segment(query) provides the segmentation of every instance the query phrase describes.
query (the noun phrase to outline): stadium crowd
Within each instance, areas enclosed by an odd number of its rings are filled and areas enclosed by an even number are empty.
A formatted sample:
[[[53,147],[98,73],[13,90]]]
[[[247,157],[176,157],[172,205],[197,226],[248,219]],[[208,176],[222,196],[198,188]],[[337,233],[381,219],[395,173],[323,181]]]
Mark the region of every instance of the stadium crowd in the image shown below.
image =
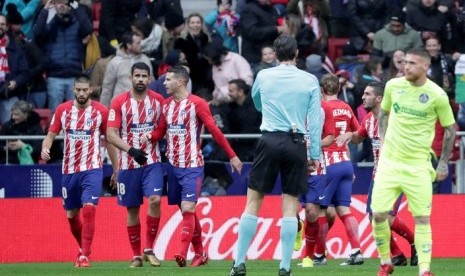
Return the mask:
[[[0,124],[12,123],[12,106],[20,100],[30,103],[35,118],[37,109],[40,114],[54,113],[58,104],[74,98],[72,90],[74,77],[82,73],[89,74],[93,88],[92,98],[109,107],[112,99],[130,88],[129,69],[134,62],[143,61],[152,69],[153,80],[149,87],[166,98],[166,90],[163,85],[167,69],[178,64],[184,65],[190,72],[189,90],[208,101],[217,124],[224,133],[260,133],[261,114],[256,111],[249,96],[250,88],[259,70],[278,65],[272,46],[273,40],[281,34],[289,34],[298,40],[299,55],[297,61],[298,68],[308,71],[320,79],[324,73],[337,74],[342,88],[338,97],[350,105],[360,122],[366,112],[362,105],[362,93],[370,81],[384,81],[403,75],[403,60],[406,51],[413,48],[424,47],[432,57],[432,63],[427,75],[448,93],[460,129],[465,129],[465,104],[455,104],[455,63],[464,51],[465,25],[464,1],[440,0],[404,0],[392,1],[338,0],[330,1],[308,0],[259,0],[217,1],[217,8],[203,16],[194,12],[185,17],[180,0],[136,1],[80,0],[6,0],[1,3],[0,29],[3,65],[0,69],[0,85],[2,97],[0,101]],[[242,161],[253,161],[254,140],[231,140]],[[361,145],[350,145],[351,161],[373,161],[369,142]],[[204,143],[204,158],[214,160],[229,160],[213,141]],[[61,162],[60,145],[57,140],[55,157],[49,162]],[[344,42],[336,53],[330,49],[336,41]],[[2,134],[30,134],[12,131],[3,129]],[[41,115],[46,125],[51,115]],[[0,162],[5,163],[5,152],[1,151]],[[10,155],[16,155],[17,151],[10,148]],[[12,163],[20,163],[15,157]]]

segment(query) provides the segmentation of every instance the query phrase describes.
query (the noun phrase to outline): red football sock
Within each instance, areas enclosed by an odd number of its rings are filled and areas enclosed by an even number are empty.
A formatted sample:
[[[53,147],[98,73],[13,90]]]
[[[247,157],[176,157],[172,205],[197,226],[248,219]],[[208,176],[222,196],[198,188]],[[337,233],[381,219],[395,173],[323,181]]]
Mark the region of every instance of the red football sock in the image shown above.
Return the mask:
[[[202,228],[200,224],[199,220],[196,214],[194,212],[195,220],[195,226],[192,238],[192,243],[195,254],[202,255],[204,252],[202,241]]]
[[[191,212],[183,212],[183,217],[181,233],[181,238],[180,249],[179,254],[185,258],[186,258],[189,247],[192,240],[194,230],[195,226],[195,213]]]
[[[328,233],[330,229],[331,229],[335,222],[336,218],[335,216],[332,217],[328,220],[327,218],[328,228]]]
[[[308,257],[313,258],[314,251],[319,229],[318,219],[317,221],[313,222],[306,221],[305,232],[305,241],[306,239],[305,248],[305,256]]]
[[[343,215],[341,219],[345,227],[348,238],[351,245],[352,249],[359,248],[360,248],[360,244],[358,227],[358,223],[354,216],[350,213],[349,214]]]
[[[410,243],[408,244],[414,244],[414,236],[413,232],[409,229],[405,222],[397,216],[395,216],[392,222],[391,226],[391,230],[393,231],[405,239]]]
[[[146,222],[147,227],[146,234],[146,243],[145,248],[153,250],[154,243],[158,230],[160,220],[159,216],[158,218],[147,215]]]
[[[91,245],[92,243],[95,230],[95,216],[96,210],[95,206],[91,205],[85,205],[82,209],[83,218],[82,237],[82,254],[86,256],[88,256],[90,252]]]
[[[127,229],[129,240],[133,253],[134,256],[141,256],[141,224],[131,226],[127,226]]]
[[[394,256],[398,256],[402,254],[402,252],[399,247],[397,243],[393,237],[392,233],[391,235],[390,246],[391,255]]]
[[[326,238],[329,230],[328,227],[328,222],[326,216],[324,216],[318,218],[318,232],[317,239],[315,245],[315,253],[319,255],[324,255],[325,253],[326,247],[325,242],[326,244]]]
[[[72,218],[68,218],[68,220],[72,234],[77,242],[80,248],[82,248],[82,241],[81,237],[82,229],[82,223],[80,217],[80,215],[79,214]]]

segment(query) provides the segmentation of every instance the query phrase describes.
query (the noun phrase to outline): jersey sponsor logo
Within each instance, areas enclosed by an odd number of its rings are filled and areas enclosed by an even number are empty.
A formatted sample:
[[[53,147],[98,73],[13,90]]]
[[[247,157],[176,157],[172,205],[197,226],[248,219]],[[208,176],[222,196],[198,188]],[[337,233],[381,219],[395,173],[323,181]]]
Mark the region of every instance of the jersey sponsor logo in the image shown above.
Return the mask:
[[[185,125],[183,124],[177,125],[173,124],[169,124],[167,130],[168,134],[175,135],[185,135],[187,134],[187,130]]]
[[[109,113],[109,115],[108,120],[110,121],[114,121],[116,116],[115,114],[115,110],[113,109],[111,109]]]
[[[394,112],[398,114],[403,113],[418,117],[422,118],[426,118],[427,117],[427,113],[423,111],[403,106],[396,102],[393,105]]]
[[[421,103],[425,103],[428,102],[429,98],[428,94],[424,93],[423,93],[419,96],[419,100]]]
[[[91,131],[89,130],[79,130],[69,129],[68,131],[67,129],[68,137],[69,139],[73,140],[77,140],[86,141],[91,140]]]
[[[134,133],[143,133],[152,132],[154,128],[153,129],[153,124],[152,122],[148,122],[146,123],[136,123],[130,124],[130,131]]]

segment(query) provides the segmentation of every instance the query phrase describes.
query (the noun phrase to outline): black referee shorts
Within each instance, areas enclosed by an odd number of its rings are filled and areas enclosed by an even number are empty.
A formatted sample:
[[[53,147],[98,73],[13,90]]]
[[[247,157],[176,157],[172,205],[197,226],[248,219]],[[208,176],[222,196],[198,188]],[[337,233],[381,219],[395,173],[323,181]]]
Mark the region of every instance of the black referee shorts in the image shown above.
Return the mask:
[[[281,174],[282,191],[285,194],[296,196],[307,192],[307,157],[305,141],[302,134],[296,135],[298,141],[295,142],[291,133],[279,132],[264,132],[258,141],[256,149],[255,155],[250,173],[249,188],[262,193],[270,193],[273,189],[279,173]]]

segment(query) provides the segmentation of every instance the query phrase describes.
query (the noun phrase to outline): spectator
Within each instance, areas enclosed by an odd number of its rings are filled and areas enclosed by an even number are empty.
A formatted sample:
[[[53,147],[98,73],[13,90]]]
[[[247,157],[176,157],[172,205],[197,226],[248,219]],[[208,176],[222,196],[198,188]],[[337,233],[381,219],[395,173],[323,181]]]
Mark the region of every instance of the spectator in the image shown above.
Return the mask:
[[[357,81],[355,85],[355,105],[357,108],[361,105],[363,93],[367,84],[371,82],[381,82],[382,80],[383,72],[381,60],[375,57],[369,60],[364,66],[361,75]],[[358,114],[359,119],[360,118],[360,114]]]
[[[297,15],[293,14],[289,14],[285,17],[284,26],[284,33],[288,34],[295,38],[298,44],[298,48],[297,67],[302,70],[305,66],[303,65],[307,56],[314,52],[319,52],[315,48],[316,41],[316,36],[310,26],[306,24],[302,23],[302,19]]]
[[[329,14],[329,7],[325,1],[309,0],[291,0],[288,6],[288,12],[291,14],[295,14],[299,16],[302,23],[309,27],[313,32],[314,36],[312,44],[315,50],[312,52],[308,52],[302,56],[304,59],[310,54],[314,52],[318,54],[323,54],[326,50],[327,46],[328,34],[328,28],[326,19],[328,18]],[[305,37],[312,37],[305,33],[301,33]],[[299,29],[303,30],[306,28],[302,27]],[[310,38],[306,38],[310,40]]]
[[[91,97],[92,100],[100,101],[100,97],[102,92],[102,88],[105,74],[108,64],[115,55],[113,54],[106,57],[98,59],[94,66],[92,71],[90,75],[90,82],[93,89],[90,97]]]
[[[14,9],[10,7],[10,11],[7,16],[7,20],[10,27],[9,32],[17,44],[23,51],[26,57],[27,63],[29,66],[29,71],[30,77],[27,86],[27,101],[31,103],[34,108],[45,108],[47,101],[46,83],[43,75],[44,67],[44,59],[42,51],[37,45],[34,40],[28,40],[24,35],[21,30],[23,19],[20,13],[14,8]],[[10,4],[14,7],[16,7],[12,4]]]
[[[252,67],[253,69],[261,60],[260,50],[265,45],[271,45],[276,37],[285,30],[283,26],[277,26],[278,18],[275,10],[271,5],[271,0],[249,0],[246,4],[242,13],[240,27],[241,25],[242,47],[242,54]]]
[[[453,40],[452,27],[449,21],[453,15],[449,13],[444,8],[447,6],[440,6],[439,2],[435,0],[422,0],[418,3],[409,5],[406,14],[406,21],[412,28],[421,33],[421,36],[424,41],[431,37],[435,36],[438,37],[441,43],[445,48],[446,52],[452,51],[453,47]]]
[[[431,63],[427,72],[428,79],[430,79],[442,88],[448,95],[450,100],[455,98],[455,77],[454,73],[455,67],[455,62],[450,55],[446,54],[441,51],[441,44],[438,38],[434,37],[430,37],[425,42],[425,49],[431,57]]]
[[[131,23],[134,21],[136,13],[140,10],[142,4],[141,1],[133,0],[101,0],[101,12],[99,30],[99,34],[104,37],[110,42],[112,46],[116,47],[121,41],[122,35],[127,31],[131,30]]]
[[[132,31],[139,35],[142,39],[141,44],[141,51],[150,58],[152,66],[154,70],[154,75],[163,59],[162,43],[163,29],[161,26],[150,19],[145,17],[141,17],[136,19],[131,25]]]
[[[175,43],[177,39],[181,36],[181,34],[185,28],[185,22],[184,18],[180,15],[174,13],[168,15],[165,20],[165,28],[163,32],[162,41],[163,58],[165,58],[169,50],[174,49]]]
[[[423,48],[423,43],[420,34],[405,23],[405,14],[401,11],[393,13],[390,17],[390,22],[382,29],[376,32],[373,41],[373,49],[372,54],[384,58],[384,64],[388,65],[394,50],[401,50],[406,51],[415,48]]]
[[[0,135],[9,135],[13,136],[26,135],[44,135],[44,133],[40,123],[40,117],[33,109],[31,104],[21,100],[14,103],[11,108],[11,120],[4,124],[0,131]],[[8,164],[33,164],[38,162],[41,150],[41,140],[26,140],[12,139],[7,141],[1,141],[0,146],[2,150],[0,152],[0,163],[6,163],[6,151],[8,151]]]
[[[102,91],[100,100],[103,105],[110,106],[111,101],[118,95],[131,89],[132,85],[130,78],[132,65],[139,62],[143,62],[150,66],[151,79],[153,77],[152,72],[153,72],[149,58],[145,54],[141,53],[141,37],[133,32],[126,32],[121,39],[121,46],[117,51],[116,55],[108,64],[106,69],[102,86]]]
[[[404,58],[405,60],[405,52],[402,50],[395,50],[393,54],[389,64],[388,70],[386,74],[385,80],[387,81],[393,78],[405,76],[404,70],[405,64]]]
[[[4,15],[0,14],[0,124],[10,119],[11,115],[11,111],[13,104],[19,100],[19,98],[25,98],[27,90],[26,85],[29,80],[29,72],[26,57],[21,48],[14,39],[9,36],[7,32],[9,27],[7,23],[7,19]]]
[[[249,64],[242,56],[236,53],[228,51],[223,45],[217,42],[210,42],[205,48],[203,53],[205,57],[212,66],[212,75],[215,86],[213,93],[213,99],[216,103],[220,103],[229,101],[228,82],[234,79],[242,79],[251,87],[253,79],[253,74]]]
[[[74,99],[73,87],[74,83],[74,77],[82,73],[82,68],[84,60],[85,38],[89,36],[92,32],[92,26],[88,18],[83,9],[76,9],[71,6],[67,0],[55,0],[55,7],[44,8],[40,13],[35,26],[34,30],[36,37],[40,42],[45,56],[47,59],[45,69],[47,76],[47,89],[48,107],[54,112],[56,107],[65,100]]]
[[[23,0],[6,0],[4,3],[2,13],[8,16],[8,15],[12,9],[14,13],[19,11],[23,21],[21,29],[22,33],[29,39],[33,39],[33,28],[36,16],[38,12],[40,6],[41,0],[31,0],[27,1]]]
[[[205,58],[203,58],[202,54],[205,47],[209,41],[209,37],[205,27],[203,17],[197,13],[191,13],[187,19],[187,27],[183,32],[180,38],[176,40],[174,48],[179,49],[186,55],[186,59],[190,68],[192,68],[190,76],[192,80],[193,90],[194,94],[198,92],[201,88],[206,88],[210,93],[213,89],[213,84],[211,74],[211,66]]]
[[[349,19],[351,20],[350,41],[350,45],[358,51],[356,52],[370,52],[372,45],[374,36],[377,31],[381,29],[386,22],[387,12],[387,0],[381,0],[375,1],[367,0],[349,0],[348,7]]]
[[[261,61],[254,69],[254,80],[260,70],[261,72],[261,70],[277,66],[278,64],[274,48],[272,46],[268,45],[264,45],[261,50]]]
[[[329,33],[331,37],[349,37],[350,29],[350,23],[348,15],[348,0],[329,0],[329,8],[330,12],[329,19]]]
[[[171,50],[167,56],[165,60],[166,67],[165,68],[166,70],[160,76],[157,80],[153,80],[149,85],[148,88],[162,95],[165,99],[170,96],[167,92],[165,85],[164,87],[164,82],[166,78],[166,71],[173,66],[182,65],[190,74],[190,69],[186,60],[182,58],[182,53],[178,50]],[[190,93],[192,90],[192,82],[190,78],[187,84],[186,88]]]
[[[329,73],[329,72],[324,69],[323,66],[322,57],[318,55],[314,54],[310,55],[306,58],[306,70],[310,73],[312,74],[320,81],[323,75]]]
[[[206,26],[210,29],[212,33],[219,35],[223,41],[223,45],[230,51],[238,53],[239,52],[238,39],[238,35],[239,17],[231,8],[232,4],[232,0],[217,0],[217,9],[207,14],[205,18],[205,22]]]
[[[150,18],[158,24],[162,24],[162,22],[166,22],[166,19],[174,14],[178,16],[183,18],[183,10],[181,4],[181,0],[158,0],[156,1],[150,1],[151,3],[149,6],[148,10]]]

